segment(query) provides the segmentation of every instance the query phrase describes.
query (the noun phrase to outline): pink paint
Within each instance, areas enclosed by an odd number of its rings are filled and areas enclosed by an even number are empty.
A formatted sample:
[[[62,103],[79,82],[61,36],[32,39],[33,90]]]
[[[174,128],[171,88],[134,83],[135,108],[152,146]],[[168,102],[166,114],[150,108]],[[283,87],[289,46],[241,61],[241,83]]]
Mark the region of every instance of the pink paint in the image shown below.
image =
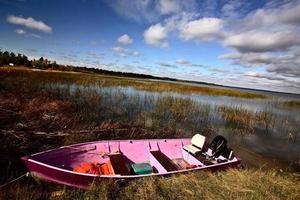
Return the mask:
[[[231,160],[222,163],[218,163],[208,166],[204,165],[192,155],[183,150],[183,145],[190,144],[192,139],[150,139],[148,140],[123,140],[101,141],[91,142],[72,145],[67,147],[63,147],[23,157],[22,159],[31,173],[41,178],[58,183],[81,188],[88,188],[93,181],[102,181],[106,179],[129,179],[150,176],[168,175],[198,170],[209,169],[213,171],[230,167],[238,166],[240,162],[240,159],[236,157]],[[103,163],[109,161],[109,157],[104,154],[120,152],[124,155],[127,164],[135,163],[148,162],[158,171],[157,173],[142,175],[111,176],[105,175],[98,175],[79,173],[72,171],[74,167],[82,163],[91,162]],[[156,151],[159,150],[171,160],[181,158],[190,164],[200,166],[195,168],[168,172],[158,160],[154,158],[150,151]]]

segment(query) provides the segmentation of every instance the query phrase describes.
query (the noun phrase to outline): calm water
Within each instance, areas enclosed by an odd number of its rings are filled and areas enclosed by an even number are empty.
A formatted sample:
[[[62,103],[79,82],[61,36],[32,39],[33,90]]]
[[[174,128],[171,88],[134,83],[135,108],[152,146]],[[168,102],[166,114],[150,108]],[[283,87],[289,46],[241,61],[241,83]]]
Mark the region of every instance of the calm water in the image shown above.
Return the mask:
[[[94,86],[89,86],[88,89],[99,91],[103,95],[112,95],[113,93],[124,94],[125,96],[138,97],[137,100],[143,102],[145,98],[151,98],[153,99],[170,96],[174,97],[190,99],[197,103],[209,105],[211,112],[210,112],[212,123],[218,130],[218,134],[224,135],[228,140],[230,144],[247,165],[258,167],[266,166],[268,167],[273,165],[278,167],[283,168],[293,165],[299,168],[300,156],[300,109],[292,109],[284,107],[278,105],[279,102],[289,100],[300,99],[300,95],[292,95],[261,91],[256,91],[271,96],[269,99],[247,99],[222,96],[211,96],[195,94],[182,94],[170,92],[150,92],[137,90],[131,87],[111,87],[101,88]],[[251,135],[239,135],[230,133],[224,126],[224,124],[218,122],[219,119],[214,108],[218,106],[239,107],[255,112],[263,111],[272,113],[275,117],[275,124],[273,129],[268,134],[264,133],[255,133]],[[70,89],[72,93],[78,89],[87,89],[87,87],[72,85]],[[291,131],[295,137],[295,141],[288,141],[288,135]],[[151,109],[152,105],[145,105],[144,110]],[[214,136],[208,136],[209,141]],[[121,105],[126,107],[126,103]],[[65,87],[61,85],[58,87]]]

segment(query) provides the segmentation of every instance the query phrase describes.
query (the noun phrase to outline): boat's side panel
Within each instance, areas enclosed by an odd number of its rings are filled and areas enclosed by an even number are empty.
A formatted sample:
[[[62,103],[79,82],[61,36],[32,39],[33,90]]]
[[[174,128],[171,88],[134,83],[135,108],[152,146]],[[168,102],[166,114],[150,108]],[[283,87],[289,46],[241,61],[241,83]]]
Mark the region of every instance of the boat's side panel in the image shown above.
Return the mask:
[[[227,163],[220,163],[208,166],[202,165],[199,167],[191,169],[168,172],[151,154],[150,151],[159,150],[171,159],[183,158],[191,164],[199,166],[200,161],[190,155],[182,149],[182,145],[190,144],[190,139],[169,139],[165,140],[159,139],[157,140],[128,140],[92,142],[73,145],[62,149],[56,149],[36,154],[29,157],[24,157],[22,158],[30,172],[35,175],[41,178],[58,183],[81,188],[87,188],[95,181],[102,181],[106,179],[131,179],[148,176],[166,176],[179,173],[185,173],[193,171],[209,170],[214,171],[226,169],[229,167],[235,167],[239,165],[240,159],[235,159]],[[104,159],[108,159],[108,157],[103,158],[98,154],[105,153],[112,153],[121,151],[131,159],[130,162],[143,162],[148,161],[157,169],[158,173],[153,174],[141,175],[115,176],[99,176],[74,172],[61,167],[61,164],[73,164],[68,166],[73,167],[74,164],[86,161]],[[78,153],[78,149],[90,150],[86,153],[82,153],[82,157],[77,155],[80,151]],[[53,158],[55,165],[51,162],[47,161],[46,158]],[[64,157],[67,153],[68,158]],[[96,148],[90,148],[96,146]]]
[[[34,175],[45,180],[62,184],[79,188],[87,188],[95,182],[103,181],[109,179],[133,179],[141,177],[152,176],[169,176],[175,174],[182,173],[186,173],[194,171],[199,171],[206,170],[213,171],[226,170],[226,169],[239,166],[240,162],[239,159],[233,162],[229,163],[225,163],[219,164],[215,166],[211,166],[186,170],[177,171],[171,172],[165,172],[165,170],[161,171],[161,173],[155,174],[142,175],[118,176],[105,176],[107,177],[76,173],[66,170],[61,170],[54,167],[48,166],[32,160],[25,158],[23,158],[23,162],[24,161],[29,171]]]
[[[28,169],[31,173],[33,175],[46,180],[49,181],[80,188],[85,188],[89,187],[90,183],[91,185],[95,179],[95,177],[93,176],[88,176],[85,174],[80,175],[82,174],[69,173],[65,171],[58,170],[47,166],[41,165],[38,163],[33,162],[29,160],[24,160],[25,163]]]

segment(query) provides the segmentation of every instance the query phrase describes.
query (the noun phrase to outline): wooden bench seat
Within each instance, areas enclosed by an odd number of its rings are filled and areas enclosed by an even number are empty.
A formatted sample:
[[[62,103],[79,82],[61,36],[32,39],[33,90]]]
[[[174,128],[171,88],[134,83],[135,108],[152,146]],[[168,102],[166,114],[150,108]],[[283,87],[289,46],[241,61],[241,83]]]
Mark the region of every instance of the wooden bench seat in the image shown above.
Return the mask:
[[[108,155],[110,159],[110,161],[113,167],[115,174],[125,175],[129,175],[131,174],[130,170],[127,166],[124,158],[122,154],[121,153],[117,153],[115,154],[110,154]]]
[[[174,171],[178,170],[178,168],[176,164],[172,162],[173,161],[160,151],[151,151],[151,153],[157,160],[168,172],[170,171]]]

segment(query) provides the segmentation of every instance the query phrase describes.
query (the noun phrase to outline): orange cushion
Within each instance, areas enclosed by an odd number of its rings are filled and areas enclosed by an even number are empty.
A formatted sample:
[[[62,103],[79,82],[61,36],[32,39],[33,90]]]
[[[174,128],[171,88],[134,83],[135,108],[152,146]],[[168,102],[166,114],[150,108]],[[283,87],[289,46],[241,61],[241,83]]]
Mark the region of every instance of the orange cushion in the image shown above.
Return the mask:
[[[74,168],[73,171],[81,173],[87,173],[91,171],[93,168],[94,170],[94,164],[92,163],[85,163],[80,165],[79,165]]]
[[[81,173],[87,173],[99,175],[103,174],[106,175],[113,175],[114,173],[112,166],[110,162],[109,162],[102,164],[88,163],[84,163],[75,167],[74,167],[73,171]]]
[[[73,170],[73,171],[81,173],[86,173],[86,170],[84,169],[80,166],[76,166]]]

